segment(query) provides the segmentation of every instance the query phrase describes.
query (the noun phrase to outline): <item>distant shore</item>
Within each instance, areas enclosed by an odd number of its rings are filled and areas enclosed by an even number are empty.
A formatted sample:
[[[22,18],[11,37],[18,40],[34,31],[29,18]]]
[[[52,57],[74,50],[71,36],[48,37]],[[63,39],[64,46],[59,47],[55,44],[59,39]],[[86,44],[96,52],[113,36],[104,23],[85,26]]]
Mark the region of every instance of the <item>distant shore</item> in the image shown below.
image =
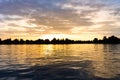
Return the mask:
[[[1,45],[4,44],[119,44],[120,42],[120,38],[119,38],[115,36],[111,36],[107,38],[108,37],[104,36],[103,39],[94,38],[93,40],[81,41],[83,40],[71,40],[67,38],[65,39],[57,39],[55,38],[51,40],[47,39],[43,40],[44,39],[30,40],[16,39],[12,40],[11,38],[3,40],[0,39],[0,43]]]

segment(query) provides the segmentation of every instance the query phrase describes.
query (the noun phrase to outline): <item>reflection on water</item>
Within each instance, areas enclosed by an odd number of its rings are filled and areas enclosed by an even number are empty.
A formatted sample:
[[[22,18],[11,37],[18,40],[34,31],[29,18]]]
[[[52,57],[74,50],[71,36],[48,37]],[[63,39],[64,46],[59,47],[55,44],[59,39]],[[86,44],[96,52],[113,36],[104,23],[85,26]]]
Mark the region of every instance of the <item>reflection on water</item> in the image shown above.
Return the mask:
[[[29,80],[36,80],[40,78],[40,80],[65,80],[70,80],[93,79],[97,80],[98,78],[103,79],[107,79],[116,80],[120,79],[120,45],[118,44],[109,45],[95,44],[73,44],[69,45],[0,45],[0,80],[24,80],[22,79]],[[51,77],[54,75],[54,78]],[[47,74],[47,77],[43,77],[46,76]],[[87,76],[88,74],[88,78]]]

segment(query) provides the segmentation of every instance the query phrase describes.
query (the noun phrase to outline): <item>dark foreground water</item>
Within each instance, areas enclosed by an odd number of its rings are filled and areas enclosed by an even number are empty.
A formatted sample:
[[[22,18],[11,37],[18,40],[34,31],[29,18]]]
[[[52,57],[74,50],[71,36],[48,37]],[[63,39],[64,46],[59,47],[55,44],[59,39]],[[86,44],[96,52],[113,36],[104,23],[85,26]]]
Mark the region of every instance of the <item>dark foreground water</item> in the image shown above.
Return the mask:
[[[73,45],[0,45],[0,80],[120,80],[120,44],[107,45],[97,44],[75,44]]]

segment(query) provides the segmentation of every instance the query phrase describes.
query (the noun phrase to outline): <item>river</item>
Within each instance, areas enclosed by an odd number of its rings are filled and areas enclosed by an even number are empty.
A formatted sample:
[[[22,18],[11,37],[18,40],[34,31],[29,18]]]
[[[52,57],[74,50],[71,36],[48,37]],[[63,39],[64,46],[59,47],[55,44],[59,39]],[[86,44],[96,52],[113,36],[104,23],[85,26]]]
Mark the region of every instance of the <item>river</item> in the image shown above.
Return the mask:
[[[58,45],[54,45],[50,44],[52,45],[0,45],[0,80],[120,80],[120,44],[76,44]]]

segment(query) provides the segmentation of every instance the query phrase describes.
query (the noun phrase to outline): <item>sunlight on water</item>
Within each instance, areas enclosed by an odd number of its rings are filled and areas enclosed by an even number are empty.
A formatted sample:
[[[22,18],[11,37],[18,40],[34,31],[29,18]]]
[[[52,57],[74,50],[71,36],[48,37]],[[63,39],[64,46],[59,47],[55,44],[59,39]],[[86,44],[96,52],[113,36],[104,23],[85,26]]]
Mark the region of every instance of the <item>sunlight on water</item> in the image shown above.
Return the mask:
[[[49,65],[60,67],[69,69],[73,69],[79,71],[79,70],[83,70],[83,72],[87,71],[88,73],[89,74],[95,77],[106,78],[114,78],[118,76],[119,78],[120,70],[120,45],[114,45],[90,44],[82,44],[76,45],[78,44],[74,44],[70,45],[1,45],[0,48],[0,80],[1,80],[8,77],[8,79],[6,80],[11,80],[10,76],[11,77],[16,79],[11,79],[14,80],[22,77],[17,77],[25,74],[28,75],[34,75],[34,74],[30,68],[31,67],[40,66],[47,67],[45,66],[49,67]],[[14,73],[14,71],[19,72],[19,75],[16,75],[16,73]],[[27,77],[28,80],[32,79],[32,77]],[[13,75],[8,74],[12,72]],[[23,70],[22,73],[20,72],[19,71]],[[59,70],[55,68],[58,72]],[[9,71],[11,72],[8,72]]]

